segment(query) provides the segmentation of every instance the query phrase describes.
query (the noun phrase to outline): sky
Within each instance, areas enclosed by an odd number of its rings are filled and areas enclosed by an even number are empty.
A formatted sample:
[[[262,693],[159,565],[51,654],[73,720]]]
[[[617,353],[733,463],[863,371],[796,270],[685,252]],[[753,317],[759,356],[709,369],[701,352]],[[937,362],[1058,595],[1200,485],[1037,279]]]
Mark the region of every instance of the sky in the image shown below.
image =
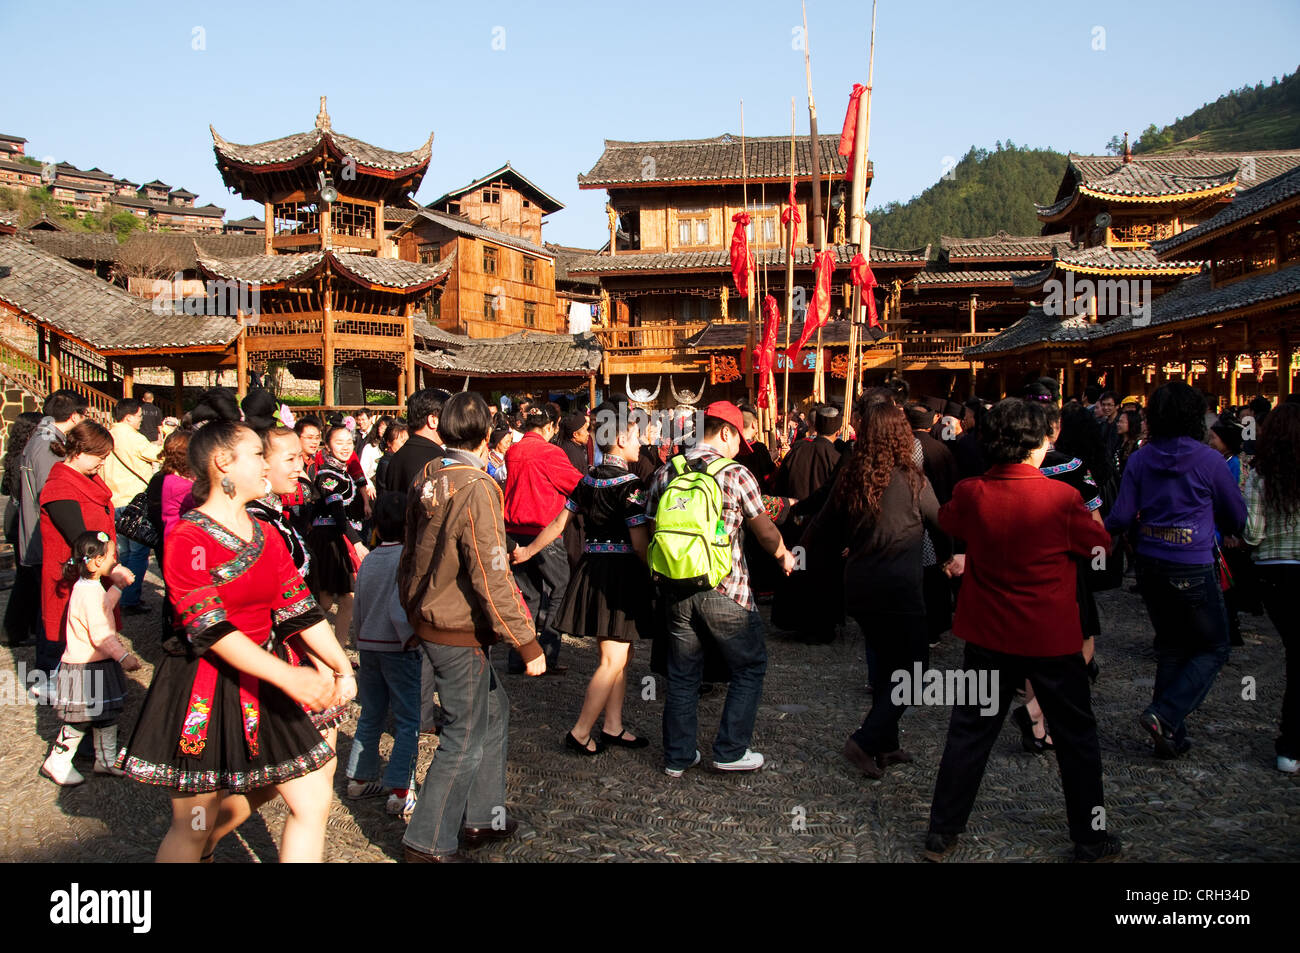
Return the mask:
[[[416,198],[426,203],[509,162],[565,206],[543,226],[546,241],[595,248],[607,238],[603,191],[577,188],[577,176],[595,165],[605,141],[701,138],[740,132],[742,103],[746,135],[789,135],[791,96],[799,135],[810,127],[798,2],[488,2],[121,2],[101,5],[0,0],[0,34],[6,41],[8,83],[0,100],[0,132],[28,138],[27,154],[105,170],[139,183],[157,178],[225,208],[230,219],[263,211],[226,190],[216,170],[208,124],[234,143],[255,143],[311,128],[323,93],[335,130],[393,150],[415,149],[434,132],[433,158]],[[1088,153],[1102,153],[1111,136],[1171,122],[1231,89],[1283,76],[1300,66],[1300,4],[1293,0],[1254,0],[1240,9],[1204,0],[1061,3],[880,0],[869,143],[876,174],[867,206],[907,200],[931,185],[970,148],[1004,142]],[[866,82],[872,11],[867,0],[808,0],[808,41],[820,132],[838,134],[853,82]]]

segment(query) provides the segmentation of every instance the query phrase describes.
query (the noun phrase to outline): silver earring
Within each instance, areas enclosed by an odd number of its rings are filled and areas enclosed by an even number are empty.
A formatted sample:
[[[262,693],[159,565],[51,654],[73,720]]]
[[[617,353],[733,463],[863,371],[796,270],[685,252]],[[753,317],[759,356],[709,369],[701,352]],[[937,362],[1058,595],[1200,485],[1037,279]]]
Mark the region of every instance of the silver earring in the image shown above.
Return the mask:
[[[231,478],[222,476],[221,487],[224,493],[229,497],[233,499],[236,494],[236,487],[230,479]]]

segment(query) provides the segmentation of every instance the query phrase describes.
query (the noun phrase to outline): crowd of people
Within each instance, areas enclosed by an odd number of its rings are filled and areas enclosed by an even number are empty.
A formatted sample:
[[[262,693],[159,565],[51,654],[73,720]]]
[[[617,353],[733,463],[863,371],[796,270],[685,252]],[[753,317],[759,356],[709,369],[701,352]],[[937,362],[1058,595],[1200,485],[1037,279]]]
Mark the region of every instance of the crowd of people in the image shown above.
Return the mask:
[[[845,761],[871,780],[915,759],[902,745],[901,724],[912,698],[895,690],[899,674],[928,669],[930,653],[949,632],[964,643],[963,670],[989,678],[995,700],[955,699],[939,766],[924,856],[940,861],[965,830],[992,747],[1009,713],[1028,753],[1056,753],[1076,860],[1113,860],[1123,845],[1094,819],[1104,806],[1101,754],[1090,695],[1105,634],[1094,594],[1132,582],[1149,613],[1157,659],[1152,703],[1134,718],[1158,759],[1188,756],[1190,723],[1240,635],[1238,614],[1266,612],[1284,638],[1287,680],[1275,766],[1293,774],[1300,758],[1300,694],[1294,689],[1300,614],[1286,592],[1300,581],[1300,403],[1259,400],[1221,412],[1184,382],[1163,384],[1146,401],[1093,388],[1065,400],[1047,377],[1002,401],[915,399],[900,379],[869,389],[849,408],[813,404],[778,421],[774,448],[763,444],[756,411],[721,400],[668,420],[617,400],[584,411],[522,396],[493,408],[477,393],[421,389],[408,398],[405,417],[294,418],[265,391],[208,390],[183,420],[164,418],[150,399],[119,401],[109,429],[90,419],[83,396],[60,390],[12,425],[5,455],[6,533],[18,553],[18,579],[3,622],[11,646],[34,642],[46,697],[63,725],[40,771],[60,786],[85,783],[73,759],[89,734],[97,773],[170,789],[173,822],[156,855],[160,861],[210,861],[219,840],[277,795],[288,807],[280,858],[311,861],[322,858],[340,726],[359,704],[346,771],[347,798],[387,797],[386,810],[409,819],[402,845],[408,862],[461,862],[476,845],[513,836],[518,822],[505,814],[510,701],[489,652],[504,641],[508,674],[560,677],[562,637],[598,639],[599,659],[559,745],[581,759],[652,745],[650,734],[623,721],[627,669],[638,642],[650,640],[650,668],[667,680],[660,736],[663,771],[674,779],[699,764],[699,697],[727,685],[710,759],[719,772],[762,769],[753,734],[767,667],[767,626],[758,606],[770,602],[772,624],[805,644],[827,644],[851,618],[864,637],[872,707],[842,748]],[[120,633],[122,616],[156,612],[162,654],[133,728],[118,736],[129,679],[141,663]],[[142,587],[151,554],[162,572],[163,603],[149,606]],[[425,778],[415,778],[420,733],[440,736]],[[381,776],[380,738],[391,713],[393,746]]]

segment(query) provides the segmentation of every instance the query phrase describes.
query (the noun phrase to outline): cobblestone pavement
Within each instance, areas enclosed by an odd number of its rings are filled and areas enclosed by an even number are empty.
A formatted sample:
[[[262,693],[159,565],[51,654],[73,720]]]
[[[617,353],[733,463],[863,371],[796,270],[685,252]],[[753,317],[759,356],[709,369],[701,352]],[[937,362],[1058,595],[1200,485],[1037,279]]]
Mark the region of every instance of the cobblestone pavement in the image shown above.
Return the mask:
[[[705,764],[676,781],[662,774],[659,728],[665,686],[659,680],[652,699],[642,698],[648,672],[648,642],[631,664],[626,723],[653,739],[648,750],[616,749],[590,760],[562,751],[561,740],[575,716],[599,653],[587,640],[566,640],[567,677],[502,677],[512,705],[508,776],[509,810],[522,823],[516,839],[476,851],[482,861],[649,860],[918,861],[949,710],[937,707],[914,708],[904,717],[904,745],[916,755],[915,764],[892,767],[880,783],[862,778],[839,754],[845,738],[859,724],[869,699],[860,636],[851,624],[830,646],[803,646],[769,635],[769,666],[753,744],[768,760],[762,772],[729,775],[711,770],[709,745],[722,705],[722,690],[701,700],[701,746]],[[1125,840],[1127,861],[1300,861],[1300,782],[1274,770],[1272,746],[1283,688],[1282,644],[1265,617],[1242,616],[1247,646],[1235,649],[1204,705],[1188,723],[1196,748],[1175,763],[1154,761],[1134,722],[1148,700],[1154,671],[1149,624],[1139,597],[1121,590],[1100,595],[1104,629],[1098,652],[1103,674],[1093,693],[1100,726],[1109,828]],[[0,861],[150,861],[167,826],[169,800],[165,792],[123,779],[90,776],[88,756],[78,760],[89,782],[63,791],[37,773],[58,725],[51,711],[10,695],[19,663],[33,664],[32,648],[0,651],[0,827]],[[1055,757],[1023,754],[1009,721],[990,761],[968,832],[953,857],[961,861],[1064,861],[1070,857]],[[384,862],[399,859],[403,821],[384,814],[384,798],[348,801],[341,767],[336,773],[326,852],[327,860]],[[278,801],[221,843],[218,862],[273,862],[285,812]],[[150,575],[145,594],[155,613],[126,619],[126,633],[148,664],[135,674],[122,730],[132,727],[157,659],[158,579]],[[959,668],[962,644],[949,636],[933,654],[932,666]],[[341,730],[339,748],[346,762],[356,710]],[[419,778],[433,757],[435,741],[421,740]],[[1254,698],[1242,686],[1247,678],[1255,679]]]

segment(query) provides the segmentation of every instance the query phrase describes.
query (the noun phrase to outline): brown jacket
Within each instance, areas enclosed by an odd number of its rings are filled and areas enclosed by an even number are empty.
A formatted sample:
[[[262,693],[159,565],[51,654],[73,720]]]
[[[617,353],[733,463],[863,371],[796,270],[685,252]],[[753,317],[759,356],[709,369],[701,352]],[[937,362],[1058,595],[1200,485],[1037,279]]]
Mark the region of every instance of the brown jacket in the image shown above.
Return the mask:
[[[487,648],[504,639],[527,661],[543,653],[535,629],[513,580],[503,522],[503,500],[501,488],[484,470],[457,459],[449,459],[456,451],[430,461],[411,489],[407,511],[406,542],[398,570],[399,597],[418,638],[443,645]]]

